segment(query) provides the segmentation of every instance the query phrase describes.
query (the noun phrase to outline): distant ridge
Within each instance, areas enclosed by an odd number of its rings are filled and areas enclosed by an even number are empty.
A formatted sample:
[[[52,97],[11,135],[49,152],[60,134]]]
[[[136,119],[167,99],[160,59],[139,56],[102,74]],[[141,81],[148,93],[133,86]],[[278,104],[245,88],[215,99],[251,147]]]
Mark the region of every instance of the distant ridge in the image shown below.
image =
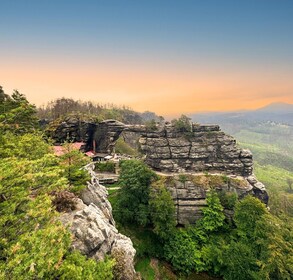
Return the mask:
[[[268,105],[258,109],[255,111],[268,112],[281,114],[286,113],[293,113],[293,104],[286,103],[282,102],[275,102],[277,103],[272,103]]]
[[[256,122],[269,121],[293,125],[293,104],[286,103],[280,102],[275,102],[277,103],[272,103],[260,108],[255,110],[251,110],[243,111],[244,110],[225,112],[219,112],[197,113],[189,115],[192,119],[194,121],[202,123],[220,123],[218,124],[227,123]]]

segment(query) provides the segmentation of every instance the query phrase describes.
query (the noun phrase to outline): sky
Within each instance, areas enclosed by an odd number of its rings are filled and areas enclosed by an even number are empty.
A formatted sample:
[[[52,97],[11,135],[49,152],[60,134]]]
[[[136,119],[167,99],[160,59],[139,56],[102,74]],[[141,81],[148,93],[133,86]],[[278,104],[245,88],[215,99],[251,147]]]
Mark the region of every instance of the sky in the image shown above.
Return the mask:
[[[258,108],[273,102],[282,102],[293,103],[293,0],[127,0],[0,0],[0,83],[6,93],[11,94],[14,88],[27,96],[29,101],[39,106],[58,98],[63,97],[129,106],[138,111],[152,110],[161,115],[177,115],[203,111],[221,111]]]

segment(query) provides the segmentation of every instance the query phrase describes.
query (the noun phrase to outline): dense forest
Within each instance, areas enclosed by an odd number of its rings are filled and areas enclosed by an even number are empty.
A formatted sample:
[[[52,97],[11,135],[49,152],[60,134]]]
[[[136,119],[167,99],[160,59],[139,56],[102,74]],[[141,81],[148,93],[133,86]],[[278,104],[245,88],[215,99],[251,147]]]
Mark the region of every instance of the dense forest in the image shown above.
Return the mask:
[[[137,112],[126,106],[117,106],[113,104],[102,104],[96,103],[89,101],[88,102],[82,101],[77,101],[70,98],[59,98],[43,106],[38,108],[37,113],[38,118],[40,119],[53,121],[52,120],[62,119],[69,116],[78,116],[81,118],[96,121],[100,121],[106,119],[114,119],[122,122],[126,124],[142,124],[149,121],[154,120],[159,121],[165,118],[158,116],[152,112],[146,111],[142,113]]]
[[[208,207],[204,208],[202,217],[195,225],[176,226],[173,201],[163,178],[148,167],[140,160],[129,160],[121,162],[119,180],[116,188],[109,189],[109,199],[112,204],[114,216],[120,230],[131,238],[137,251],[136,260],[136,269],[141,272],[142,279],[197,279],[199,273],[207,273],[203,276],[224,279],[273,279],[292,279],[293,271],[293,226],[292,217],[284,205],[273,199],[270,210],[259,200],[249,195],[240,201],[231,193],[218,193],[211,185],[207,198]],[[0,279],[122,279],[118,272],[117,263],[113,257],[97,262],[72,249],[70,232],[58,219],[63,207],[61,198],[70,195],[78,196],[90,178],[82,168],[88,161],[80,152],[70,149],[70,144],[64,144],[65,153],[60,157],[54,156],[51,140],[45,136],[40,127],[39,118],[51,120],[61,118],[68,114],[79,113],[89,115],[95,119],[116,118],[125,122],[141,123],[156,117],[149,112],[144,116],[127,108],[105,107],[91,103],[76,102],[70,99],[60,99],[39,110],[27,101],[26,97],[17,91],[8,96],[0,86],[0,223],[1,227],[0,240]],[[224,212],[224,207],[234,211],[234,218],[229,218]]]

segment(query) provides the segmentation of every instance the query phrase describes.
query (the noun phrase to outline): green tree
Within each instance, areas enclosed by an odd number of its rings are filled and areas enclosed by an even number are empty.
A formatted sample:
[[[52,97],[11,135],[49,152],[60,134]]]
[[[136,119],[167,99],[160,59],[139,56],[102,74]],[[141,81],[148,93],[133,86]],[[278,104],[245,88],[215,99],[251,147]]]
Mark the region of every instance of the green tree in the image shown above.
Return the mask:
[[[50,152],[52,149],[52,147],[43,141],[42,133],[35,132],[34,134],[30,133],[25,134],[21,135],[16,135],[9,131],[1,135],[0,136],[0,157],[3,158],[12,157],[16,157],[21,159],[25,158],[29,160],[39,159]]]
[[[171,122],[172,124],[178,131],[183,132],[191,132],[192,130],[192,126],[191,119],[189,118],[185,115],[181,115],[181,117],[177,119],[173,119]]]
[[[115,216],[119,221],[127,223],[135,223],[139,225],[145,226],[150,221],[149,212],[149,204],[150,186],[153,181],[157,179],[157,175],[143,163],[137,160],[129,160],[121,162],[121,170],[119,179],[119,183],[121,187],[118,193],[116,205]]]
[[[110,259],[105,259],[107,260],[97,262],[92,259],[88,259],[79,252],[78,251],[74,251],[67,255],[65,259],[62,263],[60,267],[58,275],[58,279],[65,280],[71,279],[74,280],[84,279],[99,280],[103,279],[108,280],[113,279],[113,274],[112,272],[115,261]]]
[[[259,271],[257,273],[260,277],[260,279],[290,279],[293,274],[293,235],[292,231],[293,225],[292,221],[286,224],[284,222],[270,214],[265,214],[257,221],[254,233],[255,242],[254,246],[258,259],[257,263],[259,267]]]
[[[21,134],[35,130],[38,126],[36,114],[36,107],[28,102],[25,96],[16,90],[12,93],[11,97],[3,92],[2,86],[0,89],[0,131],[4,132],[7,131],[11,131],[15,133],[21,133]]]
[[[234,236],[232,241],[224,253],[224,262],[226,267],[223,271],[224,279],[285,279],[291,279],[293,271],[293,246],[292,223],[288,222],[286,224],[276,217],[270,214],[259,200],[250,196],[248,196],[237,204],[235,212],[235,223],[237,227],[236,231],[237,235]]]
[[[162,179],[153,183],[151,187],[149,206],[150,204],[150,213],[152,222],[154,226],[154,231],[158,236],[164,240],[167,240],[173,233],[175,229],[176,224],[175,215],[175,208],[173,200],[170,193],[166,188],[164,184],[164,180]]]
[[[68,179],[64,177],[65,172],[61,160],[50,152],[50,146],[43,141],[41,135],[24,134],[11,137],[11,133],[5,134],[0,137],[2,159],[0,164],[0,279],[24,280],[29,279],[112,279],[112,273],[113,261],[97,262],[89,260],[77,253],[73,253],[69,251],[71,240],[70,232],[58,221],[58,214],[52,204],[52,193],[58,191],[69,189]],[[39,145],[34,149],[33,145]]]
[[[65,143],[64,145],[63,143],[64,154],[60,157],[62,166],[64,168],[65,174],[64,174],[68,180],[71,186],[71,190],[78,193],[82,188],[86,186],[86,182],[90,179],[88,174],[83,168],[88,162],[89,164],[90,159],[88,158],[82,153],[78,150],[75,149],[72,143]]]
[[[262,280],[256,276],[254,271],[258,271],[257,260],[253,251],[251,244],[246,244],[248,243],[237,241],[239,242],[232,241],[227,249],[224,253],[224,261],[226,268],[223,272],[224,272],[224,280],[233,280],[237,279],[240,280],[255,279]]]
[[[220,202],[220,200],[215,190],[210,190],[207,194],[207,207],[203,208],[203,217],[199,222],[200,226],[202,227],[204,231],[209,232],[216,231],[220,229],[223,225],[224,224],[225,216],[223,212],[223,207]]]
[[[235,213],[234,217],[235,223],[237,227],[237,231],[239,235],[250,238],[251,237],[253,237],[253,235],[257,221],[261,218],[261,216],[267,213],[267,210],[264,203],[263,203],[258,199],[251,196],[247,196],[242,200],[237,203],[235,209]]]
[[[164,250],[164,254],[166,259],[171,263],[175,270],[188,274],[194,271],[202,271],[203,265],[201,258],[201,253],[197,243],[188,233],[186,230],[181,229],[176,232],[168,241],[165,245]]]

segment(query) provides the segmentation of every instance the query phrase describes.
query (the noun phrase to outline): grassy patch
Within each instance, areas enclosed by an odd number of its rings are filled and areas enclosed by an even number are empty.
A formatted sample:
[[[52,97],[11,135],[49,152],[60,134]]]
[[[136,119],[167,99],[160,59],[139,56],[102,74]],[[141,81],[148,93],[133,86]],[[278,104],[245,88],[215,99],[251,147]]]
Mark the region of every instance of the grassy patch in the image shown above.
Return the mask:
[[[153,268],[151,267],[150,263],[150,259],[149,257],[145,257],[138,260],[135,266],[136,271],[140,273],[143,280],[155,280],[155,272]]]
[[[124,141],[123,137],[121,137],[116,141],[115,148],[116,153],[124,154],[132,156],[138,156],[138,154],[139,154],[137,150],[133,148],[128,144]]]
[[[282,168],[270,165],[263,166],[256,163],[255,162],[255,167],[254,171],[257,177],[260,181],[264,183],[269,190],[274,190],[285,191],[289,188],[288,187],[287,179],[290,178],[293,180],[293,172],[290,172]]]
[[[113,196],[118,190],[119,189],[108,188],[107,189],[109,196],[112,195]]]

